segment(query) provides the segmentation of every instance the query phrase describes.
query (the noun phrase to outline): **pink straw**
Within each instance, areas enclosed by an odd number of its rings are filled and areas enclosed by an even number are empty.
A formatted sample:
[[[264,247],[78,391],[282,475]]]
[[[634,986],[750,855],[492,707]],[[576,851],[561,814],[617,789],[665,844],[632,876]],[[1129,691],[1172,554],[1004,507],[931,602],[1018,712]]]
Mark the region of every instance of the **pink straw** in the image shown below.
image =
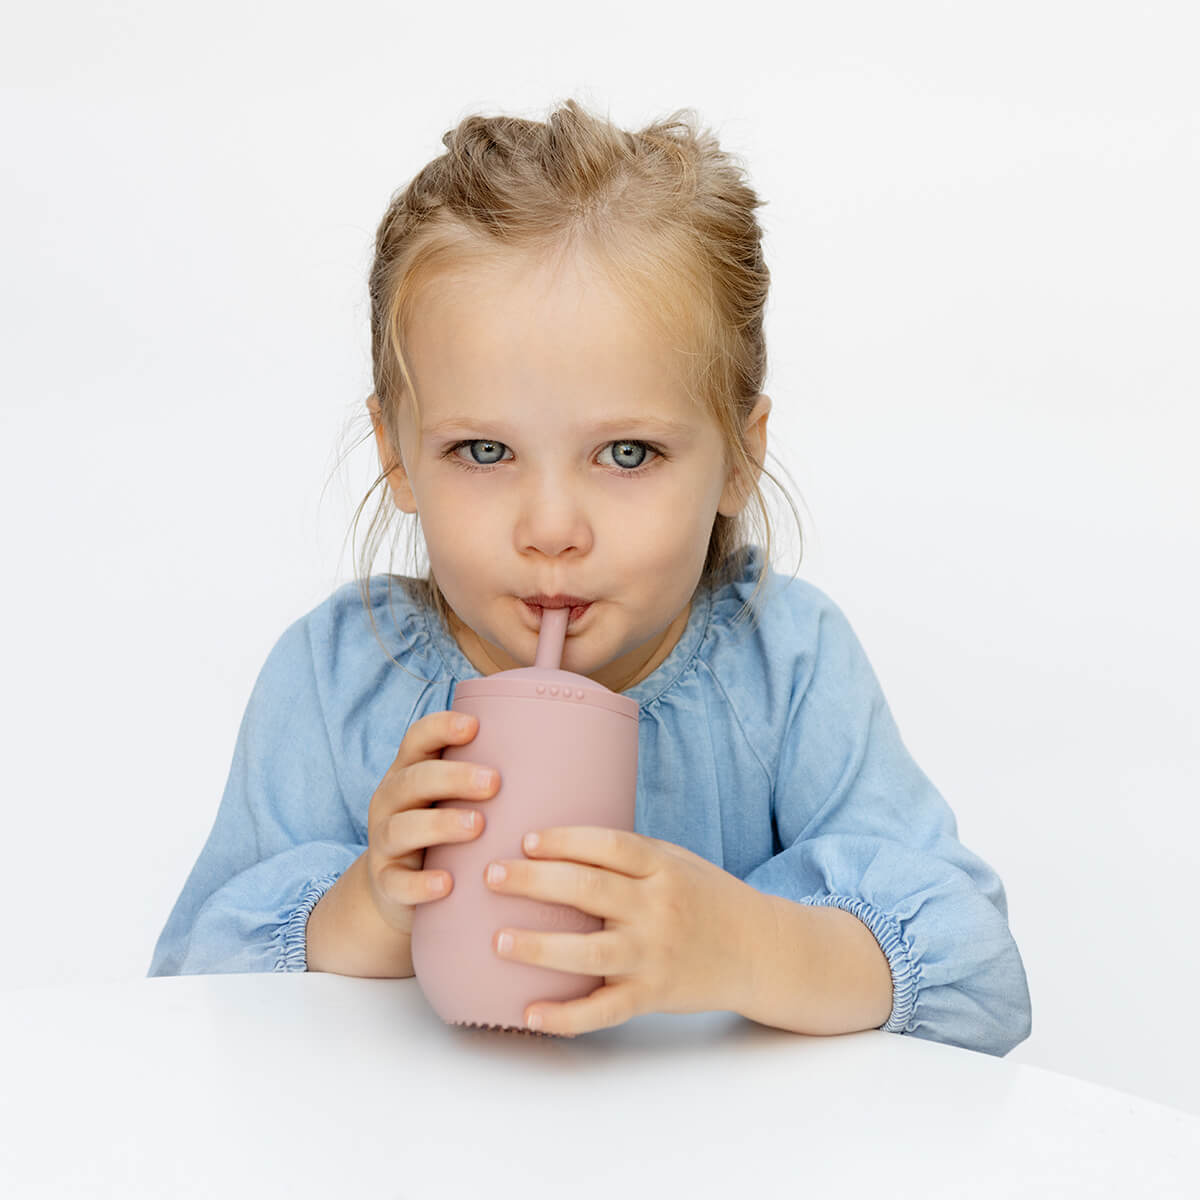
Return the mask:
[[[571,610],[568,606],[554,609],[543,608],[534,667],[554,670],[560,669],[561,658]]]

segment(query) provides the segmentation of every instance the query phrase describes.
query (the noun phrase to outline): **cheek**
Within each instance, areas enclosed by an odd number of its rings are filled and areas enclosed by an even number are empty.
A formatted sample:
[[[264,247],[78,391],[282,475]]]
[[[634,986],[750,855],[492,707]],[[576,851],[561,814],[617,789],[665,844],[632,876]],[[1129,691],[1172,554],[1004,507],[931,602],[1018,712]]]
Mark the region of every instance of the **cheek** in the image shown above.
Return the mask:
[[[435,495],[422,496],[423,503],[419,510],[421,531],[430,560],[440,580],[447,580],[473,562],[480,567],[486,567],[486,556],[481,556],[481,548],[490,544],[493,535],[488,526],[486,515],[475,510],[473,506]]]
[[[431,538],[452,544],[456,542],[460,533],[465,540],[471,537],[472,531],[488,520],[488,509],[474,498],[468,489],[448,485],[446,481],[437,478],[423,481],[418,496],[422,528]]]
[[[693,555],[697,542],[706,548],[715,509],[711,511],[706,507],[705,498],[690,494],[677,494],[657,504],[641,506],[635,520],[630,521],[628,513],[623,514],[616,524],[622,539],[656,553],[663,554],[675,561],[688,559]]]

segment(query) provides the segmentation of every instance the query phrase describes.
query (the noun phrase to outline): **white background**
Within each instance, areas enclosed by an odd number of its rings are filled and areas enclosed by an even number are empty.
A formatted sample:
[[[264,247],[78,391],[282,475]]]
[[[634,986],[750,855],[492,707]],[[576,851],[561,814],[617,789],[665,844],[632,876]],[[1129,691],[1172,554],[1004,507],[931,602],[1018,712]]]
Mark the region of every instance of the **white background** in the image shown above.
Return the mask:
[[[524,5],[41,3],[8,20],[0,54],[0,330],[3,569],[0,712],[4,752],[0,988],[144,976],[154,942],[214,819],[248,692],[270,647],[287,625],[355,575],[348,528],[375,466],[363,402],[371,387],[366,283],[376,226],[394,192],[441,149],[441,134],[475,111],[540,118],[569,95],[629,128],[690,105],[748,167],[766,232],[772,457],[796,481],[806,541],[800,571],[839,602],[869,653],[910,751],[956,810],[962,840],[1000,871],[1033,993],[1033,1034],[1011,1057],[1200,1112],[1194,879],[1200,870],[1196,485],[1200,150],[1197,16],[1191,3],[753,3]],[[796,566],[796,536],[778,499],[779,569]]]

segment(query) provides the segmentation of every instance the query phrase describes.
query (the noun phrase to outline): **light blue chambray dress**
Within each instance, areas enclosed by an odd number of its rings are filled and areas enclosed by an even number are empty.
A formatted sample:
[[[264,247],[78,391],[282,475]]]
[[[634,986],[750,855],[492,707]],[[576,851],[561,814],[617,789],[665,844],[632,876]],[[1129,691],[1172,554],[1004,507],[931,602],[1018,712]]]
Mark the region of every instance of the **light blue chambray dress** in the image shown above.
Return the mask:
[[[996,872],[960,843],[952,810],[907,752],[865,652],[841,610],[813,584],[772,571],[757,602],[758,622],[733,620],[753,590],[763,553],[755,546],[737,583],[697,593],[683,636],[655,672],[624,693],[640,705],[636,831],[686,847],[765,893],[806,904],[844,907],[868,926],[890,962],[894,1007],[883,1028],[1002,1056],[1028,1036],[1031,1025],[1030,997],[1021,957],[1008,927],[1005,893]],[[368,621],[356,582],[348,583],[286,629],[266,659],[247,704],[215,823],[156,944],[148,975],[305,970],[305,922],[318,899],[366,848],[368,805],[412,721],[451,706],[457,681],[480,676],[433,614],[416,607],[398,577],[371,578],[372,607],[380,638],[405,670],[388,660]]]

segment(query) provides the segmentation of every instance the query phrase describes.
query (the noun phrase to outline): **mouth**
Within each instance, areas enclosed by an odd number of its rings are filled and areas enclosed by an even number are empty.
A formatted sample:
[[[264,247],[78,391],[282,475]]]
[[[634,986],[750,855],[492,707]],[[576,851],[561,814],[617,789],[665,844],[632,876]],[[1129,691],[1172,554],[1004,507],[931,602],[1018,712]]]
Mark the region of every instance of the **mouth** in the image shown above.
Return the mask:
[[[567,608],[571,610],[568,624],[572,624],[579,620],[590,607],[591,602],[580,597],[559,594],[555,595],[538,594],[538,595],[521,598],[523,603],[533,616],[540,627],[542,610]]]

